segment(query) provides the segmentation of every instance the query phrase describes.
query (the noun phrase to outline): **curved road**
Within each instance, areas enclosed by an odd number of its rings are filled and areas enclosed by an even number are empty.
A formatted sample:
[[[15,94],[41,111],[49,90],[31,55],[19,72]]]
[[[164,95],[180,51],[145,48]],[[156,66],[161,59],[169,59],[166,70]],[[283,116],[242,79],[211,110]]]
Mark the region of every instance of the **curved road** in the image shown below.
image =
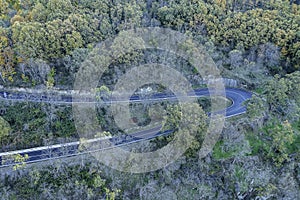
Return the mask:
[[[8,157],[19,154],[23,156],[27,154],[30,158],[25,163],[31,163],[60,158],[74,156],[91,152],[99,151],[138,142],[145,140],[149,140],[159,136],[171,134],[173,132],[171,131],[160,132],[161,126],[159,126],[151,129],[138,132],[128,135],[124,135],[116,137],[110,137],[88,140],[86,142],[89,146],[89,150],[87,151],[82,150],[80,146],[80,142],[74,142],[68,143],[34,148],[15,151],[0,153],[0,168],[10,166],[18,164]],[[75,103],[70,95],[68,96],[55,96],[31,93],[31,94],[20,92],[16,93],[4,91],[0,91],[0,100],[13,101],[21,101],[39,102],[63,104],[70,104]],[[233,88],[225,88],[225,96],[232,101],[232,105],[220,112],[226,112],[226,119],[227,118],[242,114],[246,112],[246,108],[243,104],[246,100],[252,98],[252,93],[241,89]],[[149,100],[152,101],[159,101],[176,99],[176,96],[162,93],[159,93],[152,96]],[[196,89],[193,95],[197,95],[190,97],[200,97],[209,96],[211,92],[215,91],[207,89]],[[138,96],[132,96],[129,101],[132,102],[141,102],[144,100]],[[94,98],[86,98],[81,101],[81,103],[95,103]],[[118,100],[113,99],[107,103],[118,103]],[[91,147],[97,147],[92,149]]]

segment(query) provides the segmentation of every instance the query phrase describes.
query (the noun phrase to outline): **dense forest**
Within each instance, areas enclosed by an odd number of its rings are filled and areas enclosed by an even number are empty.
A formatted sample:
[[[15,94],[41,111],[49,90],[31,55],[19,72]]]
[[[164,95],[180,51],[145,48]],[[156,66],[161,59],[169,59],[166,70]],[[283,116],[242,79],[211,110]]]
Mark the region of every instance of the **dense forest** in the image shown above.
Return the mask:
[[[197,117],[198,127],[188,127],[197,131],[197,140],[180,159],[163,169],[143,174],[133,174],[117,171],[98,163],[92,158],[73,158],[34,165],[25,165],[26,158],[15,157],[24,164],[7,169],[0,169],[0,199],[171,199],[300,199],[300,189],[300,0],[113,0],[0,0],[0,83],[1,89],[13,90],[19,88],[45,91],[50,94],[72,89],[78,72],[82,64],[99,44],[127,30],[146,27],[160,27],[184,33],[203,46],[215,63],[222,77],[237,81],[241,87],[253,93],[253,97],[245,103],[248,109],[246,114],[228,119],[220,138],[211,153],[203,159],[197,156],[204,136],[200,134],[206,129],[207,112],[211,105],[208,99],[197,99],[201,109],[190,108],[190,120],[194,120],[191,116]],[[0,152],[16,150],[79,140],[72,112],[72,106],[49,103],[21,102],[8,102],[0,99]],[[193,77],[192,83],[194,88],[206,87],[198,78],[190,63],[185,60],[161,51],[148,50],[135,52],[120,58],[112,63],[99,82],[98,92],[102,99],[113,89],[117,81],[134,64],[142,64],[154,61],[171,64],[187,77]],[[181,112],[176,103],[162,102],[159,110],[150,110],[155,105],[147,103],[132,104],[130,108],[134,119],[139,126],[147,125],[150,121],[148,111],[154,120],[162,121],[165,129],[176,128]],[[98,121],[108,134],[117,135],[123,134],[108,113],[108,106],[97,105]],[[135,152],[153,150],[163,147],[175,137],[176,133],[166,136],[126,147]],[[122,48],[124,44],[140,42],[136,39],[124,36],[125,40],[116,42],[114,48]],[[150,85],[156,92],[169,91],[160,85]],[[162,118],[165,113],[169,118]]]
[[[1,82],[9,85],[20,79],[24,82],[28,81],[33,84],[45,83],[52,67],[58,72],[63,72],[65,76],[74,67],[73,63],[80,60],[83,55],[96,44],[124,30],[139,27],[159,26],[172,28],[181,32],[187,32],[193,35],[195,39],[212,47],[218,54],[219,59],[224,62],[224,66],[235,67],[246,63],[250,64],[258,60],[268,67],[269,71],[273,73],[291,73],[299,68],[299,11],[298,2],[282,1],[199,1],[76,1],[45,0],[37,1],[31,0],[15,1],[0,0],[1,8],[0,12],[1,27],[0,31],[1,39]],[[251,58],[244,58],[248,54]]]

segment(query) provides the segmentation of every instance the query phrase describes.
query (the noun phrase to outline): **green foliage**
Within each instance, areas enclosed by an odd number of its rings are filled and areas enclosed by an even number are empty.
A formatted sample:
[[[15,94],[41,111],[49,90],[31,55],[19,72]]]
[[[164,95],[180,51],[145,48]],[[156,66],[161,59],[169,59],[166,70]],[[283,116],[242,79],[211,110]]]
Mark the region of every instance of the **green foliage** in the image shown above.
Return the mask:
[[[286,75],[285,80],[288,87],[288,94],[289,98],[290,98],[296,101],[299,106],[300,102],[300,86],[299,88],[300,82],[300,71],[296,71],[296,72]]]
[[[44,13],[47,17],[47,21],[51,21],[53,20],[60,19],[62,20],[68,17],[69,14],[73,11],[73,7],[71,1],[69,0],[49,0],[46,6],[47,12],[48,13]]]
[[[277,192],[275,191],[279,189],[274,185],[272,183],[268,183],[268,184],[262,187],[260,187],[256,188],[257,193],[258,192],[257,196],[260,197],[266,197],[275,192]]]
[[[205,3],[200,0],[195,0],[190,2],[186,1],[175,1],[169,2],[168,6],[164,6],[158,9],[158,17],[165,26],[170,26],[178,30],[191,31],[200,31],[204,29],[207,31],[209,37],[214,39],[218,45],[225,47],[230,47],[230,49],[237,49],[241,46],[246,49],[270,42],[281,48],[281,53],[288,61],[293,63],[295,69],[299,68],[299,35],[298,33],[300,28],[299,23],[295,22],[300,20],[298,13],[292,12],[289,9],[282,11],[282,8],[286,6],[278,4],[278,8],[272,10],[256,8],[242,12],[232,12],[232,10],[214,2],[210,3]]]
[[[2,158],[2,164],[13,164],[13,170],[15,171],[21,169],[22,169],[26,166],[26,162],[29,158],[30,157],[26,154],[24,155],[18,154],[14,154],[16,155],[12,155],[4,156]]]
[[[3,140],[7,139],[6,138],[9,134],[11,130],[9,125],[8,122],[6,122],[1,116],[0,119],[0,144]]]
[[[8,12],[8,9],[9,5],[7,1],[5,0],[0,0],[0,19],[6,18],[8,16],[6,16]]]
[[[163,130],[177,130],[179,127],[179,123],[181,119],[182,115],[182,113],[180,108],[181,107],[177,105],[175,106],[168,106],[167,109],[167,115],[164,120],[163,125]]]
[[[20,23],[15,23],[12,27],[12,39],[16,46],[16,49],[20,57],[27,59],[32,58],[39,58],[47,60],[55,59],[63,57],[63,56],[71,53],[74,49],[82,47],[83,44],[82,37],[76,30],[76,29],[70,22],[57,19],[58,20],[51,21],[44,24],[38,22]]]
[[[2,195],[5,191],[1,189],[6,187],[10,187],[10,192],[7,194],[10,199],[46,199],[52,197],[60,198],[59,197],[71,199],[107,199],[112,200],[116,199],[120,191],[120,190],[110,188],[108,185],[108,181],[105,180],[100,172],[99,166],[92,165],[88,163],[84,166],[76,165],[71,165],[49,166],[38,169],[33,168],[29,171],[27,171],[22,174],[15,177],[12,176],[5,179],[0,184],[0,192]]]
[[[187,32],[197,37],[201,34],[208,38],[204,40],[214,42],[215,49],[223,48],[229,59],[232,68],[243,66],[243,50],[248,50],[262,45],[264,50],[256,52],[264,56],[263,62],[272,73],[279,73],[282,66],[284,70],[293,71],[299,67],[300,54],[299,49],[300,45],[299,38],[299,6],[293,5],[290,10],[287,3],[272,3],[268,6],[263,5],[263,9],[254,7],[250,9],[237,2],[231,4],[225,1],[207,2],[201,0],[185,1],[126,1],[110,1],[106,0],[88,1],[53,0],[45,1],[14,1],[0,0],[0,14],[9,34],[1,39],[4,43],[9,44],[0,55],[0,62],[6,61],[6,65],[3,69],[2,76],[3,82],[7,79],[12,81],[15,73],[15,66],[28,60],[40,58],[56,66],[56,61],[70,54],[77,48],[92,48],[97,43],[124,30],[151,24],[155,21],[164,25],[180,31]],[[134,51],[127,55],[116,55],[120,62],[128,62],[135,59],[140,55],[141,51]],[[116,41],[114,48],[129,47],[127,41],[138,39],[127,36],[121,41]],[[279,65],[282,57],[285,62],[284,65]],[[140,45],[133,41],[132,46]]]
[[[56,137],[64,137],[66,138],[74,136],[77,133],[74,121],[72,117],[72,109],[68,107],[64,109],[60,109],[55,112],[55,116],[53,120],[52,121],[50,128],[53,133],[53,136]]]
[[[70,107],[60,106],[52,106],[47,104],[31,103],[17,103],[11,106],[3,105],[0,106],[5,106],[6,110],[5,114],[2,116],[10,125],[10,134],[6,136],[2,143],[1,148],[8,150],[25,149],[27,148],[41,146],[45,144],[45,142],[51,141],[51,143],[57,143],[59,139],[71,139],[77,137],[77,134],[74,122],[72,116],[72,110]]]
[[[46,22],[47,20],[47,11],[45,7],[42,3],[39,3],[35,4],[35,5],[31,11],[29,15],[29,19],[33,20],[31,21],[42,22]]]
[[[205,133],[207,129],[207,115],[199,105],[195,103],[187,103],[180,106],[176,105],[172,105],[167,107],[167,114],[164,118],[162,130],[174,130],[174,133],[169,136],[160,138],[159,137],[158,141],[160,145],[164,145],[168,142],[172,141],[175,138],[182,140],[188,144],[189,144],[189,149],[184,153],[188,157],[196,157],[196,152],[200,149]],[[184,138],[180,137],[184,135]]]
[[[272,162],[275,166],[280,167],[285,162],[289,160],[289,154],[293,153],[298,152],[299,149],[294,147],[299,143],[299,136],[296,135],[290,123],[286,121],[282,123],[275,122],[277,123],[271,123],[264,127],[264,133],[259,136],[254,133],[248,133],[247,138],[252,149],[251,155],[261,155]]]
[[[96,100],[99,101],[107,99],[109,99],[111,95],[111,93],[108,87],[104,85],[100,86],[102,87],[97,87],[95,90],[95,92]]]
[[[264,88],[264,95],[265,93],[267,100],[268,105],[269,103],[269,109],[271,112],[278,113],[282,115],[288,115],[290,111],[291,112],[288,108],[289,108],[295,104],[296,101],[296,105],[292,108],[291,109],[297,113],[298,108],[299,110],[300,95],[300,91],[299,87],[300,81],[300,73],[299,72],[295,72],[282,77],[281,79],[279,75],[275,75],[274,79],[268,81]],[[294,117],[299,118],[299,115]]]
[[[299,133],[294,136],[294,140],[293,143],[287,146],[287,150],[288,154],[295,154],[296,156],[296,157],[300,158],[300,135]]]
[[[104,38],[104,35],[98,30],[100,21],[96,18],[93,18],[92,16],[84,14],[80,14],[76,13],[77,14],[70,14],[67,19],[67,21],[75,27],[76,27],[76,31],[79,32],[83,40],[85,46],[87,46],[89,44],[93,44],[98,42]]]
[[[265,109],[266,111],[265,105],[262,99],[256,96],[253,96],[251,99],[246,102],[247,108],[247,113],[248,117],[252,120],[255,119],[259,119],[263,116]]]
[[[134,35],[122,32],[118,35],[120,36],[114,40],[112,46],[111,46],[113,58],[117,60],[117,62],[121,63],[125,63],[136,62],[141,55],[141,50],[138,50],[145,48],[145,45],[143,39],[141,38],[134,37]]]
[[[300,44],[299,5],[290,5],[288,1],[277,1],[273,3],[264,3],[261,7],[244,5],[244,1],[162,0],[139,1],[79,0],[0,0],[0,73],[1,81],[6,84],[19,83],[16,73],[28,84],[32,80],[32,85],[44,83],[50,88],[61,82],[61,76],[66,76],[64,83],[71,84],[76,73],[89,52],[96,44],[127,29],[149,26],[159,26],[168,27],[193,36],[197,40],[206,44],[209,53],[226,67],[230,65],[229,69],[245,69],[250,65],[245,57],[253,51],[253,59],[249,62],[253,63],[258,59],[273,74],[277,73],[282,75],[300,68]],[[269,110],[267,111],[262,99],[254,97],[248,102],[248,117],[252,120],[259,120],[264,114],[270,118],[277,116],[279,120],[264,127],[259,134],[255,133],[247,134],[247,138],[252,149],[251,155],[259,155],[279,166],[289,160],[289,156],[299,152],[300,135],[293,132],[292,127],[299,130],[300,76],[298,71],[282,77],[277,76],[265,85],[261,95],[265,95]],[[116,199],[119,191],[108,187],[106,181],[91,166],[53,167],[10,178],[0,183],[0,195],[4,194],[5,190],[11,192],[9,197],[4,196],[3,199],[52,199],[59,193],[61,198],[78,199]],[[6,112],[0,120],[0,141],[2,150],[39,146],[48,141],[57,142],[64,138],[76,137],[76,130],[70,108],[61,108],[51,105],[40,105],[28,103],[17,103],[12,106],[4,105]],[[188,104],[183,111],[178,105],[168,107],[163,130],[175,130],[174,134],[157,141],[163,145],[177,137],[190,143],[190,148],[186,153],[186,157],[194,157],[201,144],[206,128],[207,117],[201,108]],[[120,38],[114,41],[111,49],[117,65],[123,63],[127,65],[136,64],[142,60],[144,51],[134,49],[144,47],[142,40],[129,35],[120,34]],[[226,145],[225,141],[218,141],[213,152],[213,158],[218,159],[233,158],[241,149]],[[117,128],[109,123],[108,113],[102,110],[100,120],[113,134]],[[96,88],[96,99],[108,98],[110,92],[107,87]],[[259,195],[264,196],[275,188],[272,184],[266,184],[264,188],[258,189]],[[245,176],[241,168],[237,167],[233,170],[237,181],[241,183]],[[191,137],[180,138],[179,128],[185,133],[190,133]],[[105,57],[97,55],[96,62],[104,63]],[[17,157],[13,158],[22,163],[26,157]],[[91,133],[97,137],[108,133]],[[281,119],[290,119],[294,126],[286,122]],[[157,119],[162,112],[160,109],[155,114]],[[200,100],[205,105],[209,105],[208,100]],[[222,171],[219,165],[218,173]]]
[[[213,98],[207,97],[201,97],[197,99],[197,100],[199,104],[203,109],[206,113],[211,112],[212,108],[212,104],[214,104],[215,108],[213,109],[218,110],[222,110],[232,105],[232,101],[226,98],[220,97],[211,97]],[[225,106],[223,102],[223,101],[225,101]]]
[[[213,158],[218,160],[221,159],[226,159],[234,157],[239,150],[238,148],[234,148],[228,149],[224,148],[224,142],[225,141],[222,140],[218,141],[214,147],[212,155]]]
[[[16,59],[12,47],[11,49],[10,42],[11,42],[9,38],[9,30],[0,27],[0,77],[1,77],[3,82],[6,82],[6,80],[13,81],[13,75],[16,73],[15,70]]]
[[[267,129],[268,134],[271,136],[272,140],[272,144],[267,155],[267,158],[271,159],[274,163],[277,166],[281,166],[283,162],[287,161],[288,159],[288,149],[287,147],[292,144],[295,140],[294,133],[292,128],[290,124],[287,121],[283,123],[283,124],[275,126],[270,129]]]
[[[12,131],[11,136],[10,134],[9,140],[11,145],[16,144],[18,145],[18,148],[22,148],[34,145],[40,143],[43,135],[47,134],[47,126],[45,126],[46,118],[46,114],[42,112],[41,106],[30,104],[26,105],[25,103],[20,103],[8,108],[3,118],[11,125]]]
[[[266,151],[264,144],[264,142],[256,133],[250,132],[252,133],[247,133],[246,137],[248,141],[251,148],[251,153],[248,155],[259,155],[263,153],[263,151]]]
[[[52,88],[54,85],[55,81],[54,76],[55,78],[55,69],[53,68],[49,71],[51,72],[47,75],[47,79],[46,84],[47,88]]]
[[[288,98],[287,91],[288,93],[288,88],[284,79],[280,79],[279,75],[276,75],[274,79],[269,81],[266,85],[265,88],[266,93],[267,101],[269,104],[269,109],[272,111],[283,112],[287,105]]]
[[[25,167],[26,165],[26,160],[30,159],[28,158],[30,157],[26,154],[23,156],[19,154],[18,154],[14,156],[14,162],[18,164],[15,164],[13,167],[14,171],[15,170],[21,169]]]

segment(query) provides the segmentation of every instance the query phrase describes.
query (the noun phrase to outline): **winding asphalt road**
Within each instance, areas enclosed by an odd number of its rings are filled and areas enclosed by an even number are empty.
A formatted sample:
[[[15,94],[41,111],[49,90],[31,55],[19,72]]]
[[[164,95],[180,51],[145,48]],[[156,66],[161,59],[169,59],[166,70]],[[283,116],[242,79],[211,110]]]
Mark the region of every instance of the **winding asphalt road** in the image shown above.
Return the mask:
[[[31,163],[60,158],[69,157],[92,152],[100,151],[146,140],[149,140],[162,135],[167,135],[173,132],[172,130],[162,132],[160,126],[151,129],[138,132],[128,135],[124,135],[116,137],[110,137],[88,140],[85,142],[89,146],[88,150],[81,149],[80,142],[74,142],[68,143],[34,148],[15,151],[0,153],[0,168],[1,168],[18,164],[11,159],[10,158],[11,156],[19,154],[23,156],[27,154],[30,158],[25,163]],[[72,96],[61,96],[38,94],[19,92],[17,93],[4,91],[0,91],[0,100],[22,102],[22,101],[51,103],[58,104],[74,104]],[[226,112],[225,116],[227,118],[242,114],[246,112],[246,108],[243,104],[246,100],[252,98],[252,93],[241,89],[233,88],[225,88],[225,96],[232,101],[232,105],[220,112]],[[147,100],[154,101],[173,100],[177,98],[172,94],[157,93]],[[215,91],[207,89],[196,89],[191,97],[199,97],[210,96],[210,93]],[[133,96],[128,100],[131,102],[142,102],[144,100],[138,96]],[[95,103],[94,98],[86,98],[79,102],[83,102],[88,103]],[[111,101],[107,101],[106,103],[118,103],[118,100],[112,99]]]

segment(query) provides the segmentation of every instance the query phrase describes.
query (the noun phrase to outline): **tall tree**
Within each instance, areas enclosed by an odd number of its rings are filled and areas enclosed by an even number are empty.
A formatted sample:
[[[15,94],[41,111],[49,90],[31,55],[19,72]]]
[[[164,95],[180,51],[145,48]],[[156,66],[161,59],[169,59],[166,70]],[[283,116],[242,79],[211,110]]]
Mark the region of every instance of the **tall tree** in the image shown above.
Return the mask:
[[[5,141],[5,139],[9,134],[11,130],[8,122],[6,121],[1,117],[0,118],[0,142],[1,144],[4,139]]]

